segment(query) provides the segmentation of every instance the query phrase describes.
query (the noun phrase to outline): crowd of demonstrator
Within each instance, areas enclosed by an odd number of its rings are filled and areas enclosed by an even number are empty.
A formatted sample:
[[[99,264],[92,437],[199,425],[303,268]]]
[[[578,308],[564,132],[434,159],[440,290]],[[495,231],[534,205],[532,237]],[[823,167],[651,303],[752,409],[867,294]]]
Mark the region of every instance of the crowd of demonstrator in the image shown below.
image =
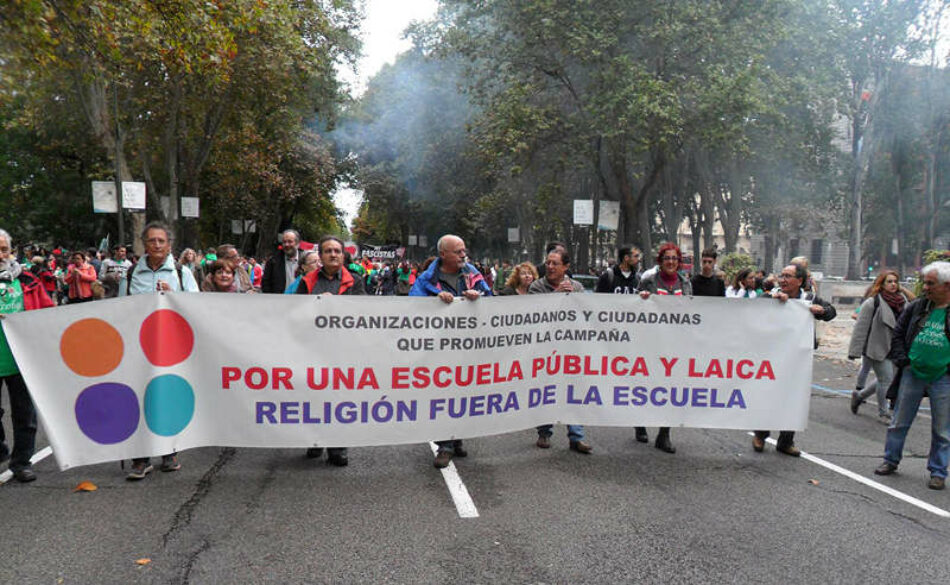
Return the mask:
[[[199,254],[187,248],[174,258],[170,231],[162,224],[151,223],[143,231],[144,256],[130,259],[126,247],[118,246],[103,258],[93,249],[68,253],[26,250],[18,259],[9,234],[0,229],[0,315],[67,303],[158,291],[295,294],[361,294],[429,296],[450,304],[459,296],[473,301],[485,296],[500,295],[582,293],[583,285],[571,275],[571,256],[562,242],[548,244],[543,262],[484,266],[470,262],[463,238],[451,234],[439,238],[437,255],[420,264],[351,258],[340,238],[325,235],[312,249],[302,250],[300,236],[294,229],[282,232],[280,251],[262,265],[253,258],[244,258],[234,245],[225,244]],[[850,409],[856,414],[864,400],[876,393],[880,420],[888,424],[884,461],[874,472],[882,476],[896,472],[905,439],[924,395],[931,399],[932,443],[928,464],[930,489],[944,489],[950,455],[950,332],[950,262],[935,262],[921,269],[924,295],[919,298],[900,286],[900,276],[895,271],[881,271],[858,311],[849,356],[863,361]],[[641,251],[635,247],[620,247],[615,263],[600,274],[594,292],[607,294],[708,296],[741,299],[769,298],[783,303],[792,298],[807,303],[815,320],[835,319],[835,308],[817,295],[804,257],[795,258],[775,276],[751,269],[740,270],[727,284],[718,270],[716,249],[702,251],[700,270],[691,276],[684,269],[682,252],[673,242],[660,245],[653,269],[641,271]],[[24,483],[36,479],[30,464],[36,429],[36,414],[4,336],[0,342],[0,377],[9,390],[14,430],[14,449],[9,452],[0,426],[0,462],[9,458],[14,478]],[[446,468],[454,457],[468,456],[462,440],[438,440],[434,466]],[[584,455],[594,453],[582,425],[568,424],[569,449]],[[782,430],[775,444],[778,452],[797,457],[802,453],[794,443],[794,432]],[[140,480],[154,469],[149,458],[134,459],[127,479]],[[669,428],[659,428],[654,445],[662,451],[675,454]],[[326,448],[328,463],[338,466],[348,465],[347,448]],[[551,448],[552,424],[537,427],[537,448]],[[181,469],[176,453],[163,455],[160,470],[168,472]],[[754,432],[753,450],[763,452],[769,430]],[[635,426],[635,440],[648,443],[647,429]],[[322,458],[324,449],[310,447],[307,458]],[[865,384],[872,369],[877,380]]]

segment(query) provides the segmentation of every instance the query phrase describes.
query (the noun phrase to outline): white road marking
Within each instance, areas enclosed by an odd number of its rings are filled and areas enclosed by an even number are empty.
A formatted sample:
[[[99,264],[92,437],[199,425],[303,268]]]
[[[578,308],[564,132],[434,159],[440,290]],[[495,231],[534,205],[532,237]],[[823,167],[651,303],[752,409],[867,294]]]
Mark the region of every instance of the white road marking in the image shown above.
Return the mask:
[[[34,454],[31,458],[31,464],[35,464],[52,454],[53,452],[51,447],[47,446]],[[1,474],[0,475],[0,485],[3,485],[13,478],[13,472],[8,469]]]
[[[870,487],[943,518],[950,518],[950,512],[908,495],[904,493],[884,485],[839,466],[802,451],[801,458],[826,468]],[[777,444],[776,439],[769,438],[765,441],[774,446]],[[751,431],[748,435],[755,435]]]
[[[441,469],[442,474],[453,501],[457,509],[459,516],[463,518],[475,518],[479,517],[477,509],[458,473],[454,463],[450,461],[446,468]],[[438,451],[438,446],[434,443],[430,441],[430,447],[434,456]]]

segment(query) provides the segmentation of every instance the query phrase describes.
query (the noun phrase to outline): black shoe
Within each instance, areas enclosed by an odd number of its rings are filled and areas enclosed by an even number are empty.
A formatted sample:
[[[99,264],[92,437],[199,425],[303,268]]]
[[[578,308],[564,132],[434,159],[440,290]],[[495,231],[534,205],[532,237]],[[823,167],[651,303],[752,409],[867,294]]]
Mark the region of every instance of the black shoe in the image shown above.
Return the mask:
[[[897,470],[898,466],[886,461],[873,471],[875,474],[884,476],[894,474]]]
[[[468,456],[468,452],[463,445],[462,440],[458,440],[454,442],[453,447],[454,453],[454,457],[460,458],[464,458]]]
[[[453,457],[453,453],[451,451],[447,451],[439,450],[436,455],[433,462],[434,467],[439,469],[446,468],[451,461]]]
[[[311,459],[318,459],[323,456],[324,448],[308,448],[306,452],[306,458]]]
[[[29,468],[23,468],[17,470],[13,472],[13,477],[19,482],[24,483],[28,483],[33,481],[37,479],[35,472]]]
[[[649,439],[647,431],[644,427],[635,427],[635,438],[637,442],[644,443],[648,443]]]
[[[863,399],[860,396],[857,390],[852,392],[850,403],[850,408],[852,413],[856,415],[858,412],[859,406],[863,403]]]
[[[340,467],[344,467],[348,465],[348,456],[344,453],[333,452],[328,454],[328,463],[334,466]]]
[[[676,451],[675,447],[673,446],[671,442],[668,434],[659,434],[655,442],[655,448],[656,448],[667,453],[674,454]]]

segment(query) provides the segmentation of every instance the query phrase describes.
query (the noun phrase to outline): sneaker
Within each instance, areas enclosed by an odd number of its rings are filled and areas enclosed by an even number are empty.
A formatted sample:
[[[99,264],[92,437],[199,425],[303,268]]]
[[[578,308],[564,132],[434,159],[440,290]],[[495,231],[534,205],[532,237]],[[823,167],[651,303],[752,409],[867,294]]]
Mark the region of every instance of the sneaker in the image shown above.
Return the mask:
[[[539,435],[536,442],[536,446],[542,449],[546,449],[550,448],[551,444],[549,436]]]
[[[162,457],[162,462],[160,468],[162,472],[172,472],[177,471],[181,469],[181,465],[178,460],[176,455],[166,455]]]
[[[874,474],[883,476],[890,475],[897,471],[898,466],[891,463],[885,461],[877,468],[874,470]]]
[[[891,415],[887,413],[884,413],[879,415],[879,420],[881,423],[889,426],[891,422]]]
[[[945,489],[945,478],[935,476],[931,476],[931,477],[928,483],[928,488],[935,490],[941,490]]]
[[[17,470],[13,472],[13,476],[15,480],[21,483],[28,483],[36,480],[37,477],[34,471],[30,467],[26,467]],[[936,489],[943,489],[941,488],[933,488]],[[937,477],[932,479],[938,479]]]
[[[144,479],[148,473],[150,473],[155,468],[147,461],[133,462],[130,472],[127,474],[126,479],[133,481]]]
[[[439,450],[436,455],[433,462],[434,467],[440,469],[447,467],[451,461],[453,457],[453,452],[444,450]]]
[[[850,403],[850,408],[852,413],[856,415],[858,414],[858,410],[863,401],[859,394],[857,390],[852,392]]]

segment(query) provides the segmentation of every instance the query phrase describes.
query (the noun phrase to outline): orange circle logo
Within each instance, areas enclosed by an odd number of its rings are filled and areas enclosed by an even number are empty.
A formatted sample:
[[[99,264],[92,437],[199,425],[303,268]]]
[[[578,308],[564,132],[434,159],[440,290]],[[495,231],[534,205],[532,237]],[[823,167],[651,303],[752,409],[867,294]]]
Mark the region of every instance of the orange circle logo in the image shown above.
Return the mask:
[[[124,352],[123,341],[118,331],[106,321],[94,318],[79,320],[69,326],[61,337],[60,349],[61,355],[66,365],[77,374],[88,377],[102,376],[114,370],[122,360]]]

